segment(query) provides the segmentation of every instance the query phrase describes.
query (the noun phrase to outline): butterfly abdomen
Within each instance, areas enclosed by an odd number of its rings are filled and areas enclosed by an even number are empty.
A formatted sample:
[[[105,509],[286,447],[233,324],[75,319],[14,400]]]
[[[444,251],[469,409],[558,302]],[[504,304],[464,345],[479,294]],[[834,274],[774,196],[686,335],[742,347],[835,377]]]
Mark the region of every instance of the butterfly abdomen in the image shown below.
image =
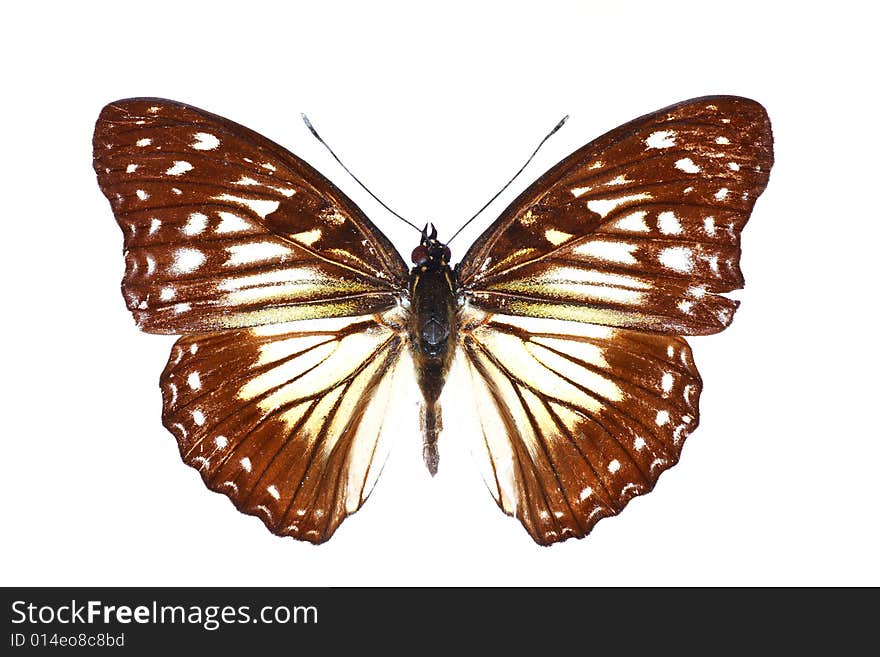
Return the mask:
[[[456,307],[452,272],[445,260],[442,250],[431,250],[430,257],[426,248],[425,258],[412,269],[410,277],[410,312],[408,324],[408,332],[418,383],[424,399],[421,412],[423,441],[423,451],[425,463],[432,475],[436,473],[439,460],[437,441],[442,425],[438,401],[452,361],[457,340]]]

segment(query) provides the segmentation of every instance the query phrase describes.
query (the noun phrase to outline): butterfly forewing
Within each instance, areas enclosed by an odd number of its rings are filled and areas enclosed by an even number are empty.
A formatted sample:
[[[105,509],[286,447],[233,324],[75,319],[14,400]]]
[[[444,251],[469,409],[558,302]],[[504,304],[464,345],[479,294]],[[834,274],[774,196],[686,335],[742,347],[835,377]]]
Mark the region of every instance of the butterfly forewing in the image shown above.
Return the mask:
[[[380,472],[390,440],[383,429],[404,347],[399,317],[394,310],[382,315],[304,321],[185,337],[176,342],[162,378],[164,424],[177,439],[183,460],[198,470],[209,488],[227,495],[241,511],[259,516],[272,532],[319,543],[329,539],[343,519],[361,507]]]
[[[551,317],[675,334],[709,334],[729,325],[737,303],[721,295],[744,284],[739,268],[740,234],[756,200],[765,187],[773,158],[771,126],[763,107],[751,100],[734,97],[709,97],[683,102],[640,118],[613,131],[571,154],[526,190],[474,244],[460,265],[460,280],[470,302],[486,310],[539,317]]]
[[[163,333],[215,330],[310,318],[364,314],[390,308],[406,284],[407,266],[387,240],[348,198],[313,168],[275,143],[235,123],[190,106],[159,99],[131,99],[108,104],[101,113],[94,134],[94,164],[102,190],[108,198],[124,234],[126,266],[122,289],[129,308],[144,331]]]
[[[632,497],[651,491],[660,473],[676,463],[686,436],[697,427],[701,382],[686,342],[680,338],[575,322],[473,313],[463,333],[463,358],[472,377],[475,400],[483,430],[482,441],[474,450],[482,463],[484,479],[503,512],[519,519],[537,543],[545,544],[586,535],[600,518],[618,513]]]

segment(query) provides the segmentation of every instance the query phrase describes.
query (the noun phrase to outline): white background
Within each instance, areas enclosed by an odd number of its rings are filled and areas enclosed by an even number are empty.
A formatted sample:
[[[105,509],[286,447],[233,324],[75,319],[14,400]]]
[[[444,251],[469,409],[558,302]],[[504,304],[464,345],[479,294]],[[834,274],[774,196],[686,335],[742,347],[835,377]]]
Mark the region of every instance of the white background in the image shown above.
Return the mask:
[[[422,3],[266,3],[253,0],[196,8],[192,2],[16,4],[5,10],[2,40],[2,347],[2,585],[596,585],[879,585],[876,268],[878,245],[877,21],[858,3],[836,2],[821,10],[807,4],[666,2],[613,8],[614,3],[443,3],[438,10],[421,9]],[[117,98],[151,95],[185,101],[247,125],[290,148],[340,184],[407,255],[417,237],[358,190],[305,130],[298,117],[304,110],[347,163],[386,202],[418,223],[433,219],[446,237],[507,180],[562,114],[573,116],[514,186],[453,249],[458,254],[524,186],[571,150],[631,118],[681,100],[715,92],[757,98],[770,112],[776,141],[776,165],[744,235],[742,305],[732,326],[720,335],[690,340],[705,384],[700,429],[689,439],[680,464],[662,476],[653,494],[634,500],[621,516],[602,521],[588,538],[543,549],[533,544],[517,522],[500,514],[467,457],[461,432],[443,434],[441,472],[431,481],[421,462],[417,425],[402,425],[391,457],[370,502],[321,547],[278,538],[204,487],[195,471],[181,464],[175,442],[161,425],[158,379],[174,338],[137,332],[118,290],[123,268],[121,235],[91,170],[91,133],[101,106]]]

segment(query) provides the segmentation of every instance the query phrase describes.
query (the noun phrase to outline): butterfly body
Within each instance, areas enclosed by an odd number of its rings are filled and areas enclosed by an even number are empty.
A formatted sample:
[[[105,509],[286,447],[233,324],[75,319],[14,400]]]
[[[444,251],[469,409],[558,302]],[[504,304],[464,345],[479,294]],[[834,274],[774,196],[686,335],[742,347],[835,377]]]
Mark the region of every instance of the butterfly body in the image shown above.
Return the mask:
[[[94,132],[94,170],[125,238],[124,298],[140,329],[179,336],[160,379],[163,424],[175,437],[183,460],[198,471],[208,488],[227,496],[240,511],[259,517],[273,533],[321,544],[366,501],[378,477],[393,434],[413,435],[387,419],[400,398],[399,386],[417,384],[423,398],[421,418],[424,460],[431,474],[437,471],[441,394],[448,376],[458,367],[481,424],[469,444],[487,487],[503,512],[518,519],[536,542],[545,545],[588,534],[600,519],[618,514],[635,497],[651,491],[661,474],[678,462],[685,440],[698,426],[702,381],[684,336],[716,334],[731,323],[738,302],[723,295],[744,285],[739,265],[741,233],[774,163],[770,122],[761,104],[736,96],[709,96],[680,102],[630,121],[574,151],[524,190],[476,240],[452,270],[449,250],[427,226],[409,265],[358,206],[317,170],[279,145],[237,123],[182,103],[149,97],[116,101],[103,108]]]
[[[458,336],[458,298],[454,275],[448,262],[450,255],[449,248],[436,239],[436,228],[429,233],[426,225],[420,245],[413,252],[414,266],[410,272],[409,297],[408,335],[418,384],[423,398],[421,413],[424,461],[431,475],[436,474],[439,461],[437,443],[442,426],[439,399],[444,386],[457,348]]]

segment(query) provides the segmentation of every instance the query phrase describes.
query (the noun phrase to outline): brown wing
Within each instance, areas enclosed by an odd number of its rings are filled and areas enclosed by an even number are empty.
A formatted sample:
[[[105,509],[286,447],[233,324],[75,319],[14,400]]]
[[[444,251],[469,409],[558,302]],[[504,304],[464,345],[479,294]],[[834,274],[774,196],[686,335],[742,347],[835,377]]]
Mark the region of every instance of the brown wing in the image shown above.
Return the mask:
[[[406,284],[407,266],[388,241],[345,195],[309,165],[271,141],[236,123],[187,105],[161,99],[129,99],[107,104],[96,123],[93,143],[95,172],[124,234],[126,269],[122,285],[125,299],[139,326],[149,332],[174,334],[250,326],[308,318],[366,314],[390,308]]]
[[[208,488],[227,495],[240,511],[258,516],[272,532],[316,543],[327,541],[341,522],[363,504],[379,474],[388,445],[382,430],[403,350],[403,326],[393,310],[381,315],[303,321],[185,337],[177,341],[161,379],[164,424],[176,438],[184,461],[199,471]]]
[[[473,393],[483,429],[482,441],[475,451],[482,463],[485,482],[503,511],[519,519],[536,542],[544,545],[588,534],[599,519],[619,513],[632,497],[649,492],[662,472],[677,462],[684,440],[697,426],[701,381],[687,344],[682,338],[568,321],[470,313],[461,335],[464,359],[473,378]]]
[[[461,286],[471,303],[490,312],[567,319],[674,334],[710,334],[721,330],[731,322],[737,302],[720,295],[744,285],[739,266],[741,231],[759,194],[764,190],[773,160],[771,127],[765,110],[756,102],[740,97],[720,96],[690,100],[636,119],[574,152],[528,188],[474,244],[459,266]]]

